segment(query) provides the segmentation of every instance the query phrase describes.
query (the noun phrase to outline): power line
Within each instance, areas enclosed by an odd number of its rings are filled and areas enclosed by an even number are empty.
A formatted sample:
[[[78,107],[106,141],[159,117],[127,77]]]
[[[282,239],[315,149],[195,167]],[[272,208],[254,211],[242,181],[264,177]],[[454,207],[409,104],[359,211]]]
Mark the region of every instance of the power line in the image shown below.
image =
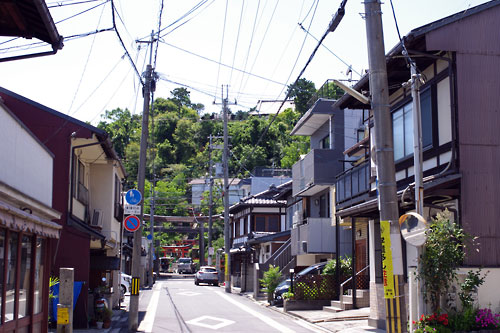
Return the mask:
[[[102,0],[88,0],[84,1],[80,1],[69,3],[64,3],[64,1],[55,2],[54,5],[49,5],[51,4],[47,3],[47,8],[54,8],[67,6],[83,4],[93,2],[100,1],[104,1]],[[104,0],[107,1],[109,0]],[[69,2],[68,0],[67,2]]]
[[[83,14],[96,8],[105,4],[111,0],[106,0],[106,1],[95,6],[87,9],[83,11],[68,17],[57,22],[54,23],[57,24],[58,24],[73,18]],[[113,0],[110,1],[113,2]]]
[[[123,41],[116,26],[115,15],[115,11],[114,0],[111,0],[112,10],[112,20],[114,29],[121,44],[124,50],[139,79],[142,85],[144,85],[144,80],[143,82],[142,77],[138,70],[129,53],[126,47],[125,46]]]
[[[71,110],[75,101],[82,83],[90,58],[90,57],[92,53],[96,38],[96,35],[94,35],[88,54],[79,82],[72,99],[70,106],[68,110],[68,115],[70,115]],[[99,27],[104,11],[104,6],[103,9],[99,18],[97,25],[97,27]]]
[[[233,68],[235,70],[247,75],[253,76],[272,83],[282,86],[286,86],[286,84],[270,79],[264,77],[256,74],[250,73],[240,69],[236,68],[206,57],[187,50],[166,42],[165,41],[161,41],[162,43],[179,50],[189,54],[203,59],[208,61],[219,65],[223,67],[229,68]]]
[[[227,16],[228,0],[226,0],[225,12],[224,19],[222,35],[220,51],[219,57],[218,68],[216,83],[216,87],[218,86],[222,57],[223,48],[225,35],[225,31]],[[216,97],[217,95],[217,87],[214,94]]]
[[[159,13],[158,22],[158,31],[157,35],[158,35],[156,42],[154,59],[153,66],[153,68],[156,68],[157,55],[158,51],[160,30],[161,26],[162,16],[164,5],[164,0],[161,0],[161,4]]]
[[[329,32],[333,32],[336,28],[340,22],[344,14],[344,8],[347,0],[343,0],[338,10],[330,23],[328,28],[325,32],[310,56],[308,60],[303,68],[297,77],[295,81],[291,86],[295,86],[303,74],[314,57],[321,44],[328,34]],[[278,110],[260,136],[251,152],[252,155],[253,153],[264,137],[267,133],[270,127],[277,117],[286,100],[287,100],[292,90],[293,89],[289,89]],[[242,165],[248,155],[246,155],[239,161]],[[241,171],[241,167],[236,173],[237,174]],[[233,178],[230,183],[231,184],[235,178]]]
[[[245,0],[243,0],[242,3],[240,14],[238,29],[236,41],[234,50],[233,55],[233,59],[231,67],[229,83],[230,82],[232,81],[232,77],[235,60],[236,59],[237,49],[239,41],[240,31],[242,23],[242,19],[243,15]]]
[[[259,0],[257,6],[256,12],[253,25],[252,32],[249,44],[245,61],[244,70],[245,72],[246,70],[246,69],[250,52],[254,36],[257,20],[258,15],[259,11],[260,4],[260,0]],[[240,86],[239,86],[238,90],[241,91],[243,80],[243,75],[242,78],[240,81]]]

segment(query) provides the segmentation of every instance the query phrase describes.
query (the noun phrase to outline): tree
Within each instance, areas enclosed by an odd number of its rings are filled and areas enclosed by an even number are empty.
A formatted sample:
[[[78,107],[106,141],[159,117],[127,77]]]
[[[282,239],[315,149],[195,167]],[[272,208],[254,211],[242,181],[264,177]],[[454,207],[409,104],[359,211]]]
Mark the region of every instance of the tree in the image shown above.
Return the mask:
[[[294,99],[295,104],[295,108],[301,115],[308,111],[309,106],[308,104],[310,100],[314,95],[316,93],[316,89],[314,83],[304,78],[300,78],[295,85],[288,85],[287,95],[289,92],[289,97],[295,98]]]
[[[190,93],[186,88],[180,87],[182,88],[176,88],[174,89],[170,92],[172,96],[170,99],[179,107],[184,106],[191,107]]]
[[[98,128],[107,132],[113,144],[113,147],[121,159],[126,158],[126,148],[129,143],[140,140],[139,136],[140,134],[141,120],[139,115],[132,115],[128,109],[117,108],[110,111],[106,110],[104,115],[101,115],[101,120],[97,126]]]

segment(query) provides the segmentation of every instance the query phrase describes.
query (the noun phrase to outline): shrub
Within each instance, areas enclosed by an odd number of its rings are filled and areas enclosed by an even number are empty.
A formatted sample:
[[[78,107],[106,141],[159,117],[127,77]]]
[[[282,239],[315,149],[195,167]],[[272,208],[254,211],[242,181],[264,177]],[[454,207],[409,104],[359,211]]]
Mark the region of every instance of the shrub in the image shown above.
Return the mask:
[[[280,282],[281,280],[282,275],[280,271],[280,267],[276,266],[270,265],[268,271],[264,272],[263,278],[260,281],[265,289],[264,288],[264,292],[266,292],[268,296],[268,300],[272,300],[272,296],[276,288]]]
[[[433,218],[433,222],[426,232],[427,238],[425,245],[425,250],[420,258],[419,273],[418,271],[417,278],[424,282],[424,297],[426,301],[430,301],[433,313],[439,310],[440,298],[457,278],[456,270],[462,263],[465,257],[465,242],[468,237],[462,229],[450,220],[450,214],[447,210],[441,213],[438,213],[437,217]]]
[[[484,329],[490,329],[494,330],[495,329],[500,328],[499,323],[500,325],[500,314],[493,314],[491,310],[491,309],[486,308],[484,309],[478,309],[476,313],[475,320],[475,328],[479,330]]]

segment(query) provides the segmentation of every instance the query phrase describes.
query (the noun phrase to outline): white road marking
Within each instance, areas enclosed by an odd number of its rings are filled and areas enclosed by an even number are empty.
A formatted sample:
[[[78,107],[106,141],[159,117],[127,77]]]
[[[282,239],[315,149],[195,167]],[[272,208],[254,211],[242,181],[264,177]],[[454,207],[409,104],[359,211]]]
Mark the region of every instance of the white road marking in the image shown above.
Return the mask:
[[[150,301],[147,308],[146,314],[144,318],[141,322],[138,328],[138,331],[149,333],[151,333],[153,329],[153,325],[159,301],[160,292],[161,292],[163,284],[162,282],[158,283],[155,283]]]
[[[188,297],[193,296],[201,295],[201,293],[194,292],[188,291],[186,292],[181,292],[177,293],[177,295],[188,296]]]
[[[235,323],[235,322],[231,320],[214,317],[208,316],[204,316],[185,322],[188,324],[195,325],[215,330]],[[210,324],[210,322],[219,322],[215,324]]]
[[[294,333],[295,331],[262,314],[261,314],[245,305],[242,304],[238,302],[222,292],[218,291],[216,293],[223,298],[237,306],[241,309],[257,318],[272,327],[280,331],[280,332],[289,333]]]

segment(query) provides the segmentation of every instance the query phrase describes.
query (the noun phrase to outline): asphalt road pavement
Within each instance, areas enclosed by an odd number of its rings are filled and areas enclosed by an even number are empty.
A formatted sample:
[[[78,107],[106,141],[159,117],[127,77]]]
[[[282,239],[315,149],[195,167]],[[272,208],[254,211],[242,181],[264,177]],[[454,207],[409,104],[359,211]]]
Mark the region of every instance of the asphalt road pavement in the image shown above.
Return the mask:
[[[225,292],[224,288],[205,285],[196,286],[192,278],[179,279],[157,280],[152,290],[142,291],[139,310],[141,319],[138,331],[147,332],[264,332],[322,332],[317,327],[303,320],[286,315],[266,308],[239,294],[229,294]]]

